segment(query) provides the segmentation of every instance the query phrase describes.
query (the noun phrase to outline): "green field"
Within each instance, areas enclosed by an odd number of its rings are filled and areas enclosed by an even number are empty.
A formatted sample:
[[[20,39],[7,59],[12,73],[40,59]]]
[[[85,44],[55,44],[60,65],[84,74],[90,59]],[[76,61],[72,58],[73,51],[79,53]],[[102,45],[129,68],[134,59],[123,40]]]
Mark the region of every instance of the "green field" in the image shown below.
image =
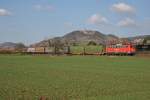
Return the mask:
[[[19,56],[0,55],[0,100],[38,100],[41,96],[49,98],[46,100],[150,100],[150,58],[134,57],[109,57],[87,56],[23,56],[17,55]]]

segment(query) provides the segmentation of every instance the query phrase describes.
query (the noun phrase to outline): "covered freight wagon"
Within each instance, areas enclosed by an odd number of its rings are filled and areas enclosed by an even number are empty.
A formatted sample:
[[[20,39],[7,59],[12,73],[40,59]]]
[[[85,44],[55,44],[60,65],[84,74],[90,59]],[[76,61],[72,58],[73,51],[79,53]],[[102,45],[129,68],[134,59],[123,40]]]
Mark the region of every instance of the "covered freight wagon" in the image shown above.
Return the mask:
[[[27,52],[30,53],[34,53],[35,52],[35,48],[27,48]]]
[[[43,47],[36,47],[35,49],[35,53],[45,53],[45,48]]]

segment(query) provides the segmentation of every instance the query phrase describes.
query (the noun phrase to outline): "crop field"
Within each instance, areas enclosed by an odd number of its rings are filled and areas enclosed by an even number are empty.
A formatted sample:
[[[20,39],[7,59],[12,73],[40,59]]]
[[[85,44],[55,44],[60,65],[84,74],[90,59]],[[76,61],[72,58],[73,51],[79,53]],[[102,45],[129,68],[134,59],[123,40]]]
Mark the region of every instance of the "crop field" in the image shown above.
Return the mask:
[[[0,100],[39,100],[40,97],[47,98],[46,100],[150,100],[150,58],[146,57],[114,57],[86,56],[40,56],[18,55],[0,55]]]

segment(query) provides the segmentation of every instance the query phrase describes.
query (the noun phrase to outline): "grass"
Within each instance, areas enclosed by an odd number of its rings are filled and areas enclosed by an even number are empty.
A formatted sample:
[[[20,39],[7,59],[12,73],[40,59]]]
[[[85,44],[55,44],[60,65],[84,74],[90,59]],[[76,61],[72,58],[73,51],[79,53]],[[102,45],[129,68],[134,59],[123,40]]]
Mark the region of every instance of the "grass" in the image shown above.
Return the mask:
[[[46,97],[50,100],[149,100],[150,98],[150,58],[130,57],[113,57],[79,56],[37,56],[21,56],[17,55],[13,56],[6,55],[8,56],[1,55],[0,58],[0,100],[37,100],[42,96]]]

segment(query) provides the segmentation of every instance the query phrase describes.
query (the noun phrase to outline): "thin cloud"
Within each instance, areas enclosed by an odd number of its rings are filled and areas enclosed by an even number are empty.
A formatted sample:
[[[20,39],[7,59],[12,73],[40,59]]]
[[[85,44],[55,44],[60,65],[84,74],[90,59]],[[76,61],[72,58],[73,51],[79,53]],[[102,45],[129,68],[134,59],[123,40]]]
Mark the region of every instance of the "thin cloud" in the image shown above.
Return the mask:
[[[119,13],[130,13],[131,14],[135,13],[135,8],[132,6],[128,4],[124,3],[116,3],[118,4],[113,4],[111,8],[112,11]]]
[[[12,14],[8,11],[9,10],[4,9],[0,9],[0,16],[8,16]]]
[[[73,23],[69,22],[66,22],[63,24],[67,27],[73,27],[74,26]]]
[[[118,26],[123,27],[135,27],[137,25],[135,21],[133,19],[129,18],[125,18],[125,19],[120,21],[118,24]]]
[[[43,5],[37,4],[39,5],[34,5],[34,9],[38,11],[53,11],[54,9],[55,8],[51,5]]]
[[[137,29],[140,33],[145,34],[149,34],[150,36],[150,18],[145,18],[147,19],[142,20],[144,21],[138,22],[138,28]]]
[[[106,19],[105,17],[100,15],[101,14],[95,14],[93,15],[88,19],[88,23],[91,24],[101,24],[108,23],[107,17]]]

